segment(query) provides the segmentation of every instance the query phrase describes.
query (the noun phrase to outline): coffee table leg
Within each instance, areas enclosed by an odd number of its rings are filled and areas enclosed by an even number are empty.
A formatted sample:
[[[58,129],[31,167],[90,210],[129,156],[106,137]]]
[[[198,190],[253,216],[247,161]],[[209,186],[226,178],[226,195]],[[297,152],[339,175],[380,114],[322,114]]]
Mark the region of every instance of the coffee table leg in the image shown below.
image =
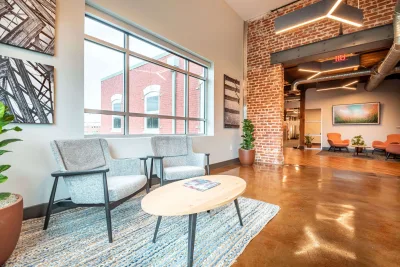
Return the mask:
[[[190,214],[189,217],[189,222],[188,241],[188,267],[192,267],[193,265],[193,256],[194,250],[195,238],[196,228],[197,214]]]
[[[238,199],[235,199],[234,201],[237,212],[239,219],[240,225],[243,226],[243,224],[240,212],[239,206]]]
[[[156,241],[156,239],[159,228],[161,222],[162,216],[158,216],[156,227],[153,239],[153,243],[157,242]]]

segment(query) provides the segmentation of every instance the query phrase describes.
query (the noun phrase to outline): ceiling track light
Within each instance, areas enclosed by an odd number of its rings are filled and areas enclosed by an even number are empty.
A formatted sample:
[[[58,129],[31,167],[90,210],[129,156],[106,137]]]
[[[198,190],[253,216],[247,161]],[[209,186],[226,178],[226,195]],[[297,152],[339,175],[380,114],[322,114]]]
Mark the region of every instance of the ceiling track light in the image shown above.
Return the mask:
[[[360,9],[346,4],[341,0],[323,0],[314,4],[313,4],[279,17],[275,21],[275,30],[276,34],[280,34],[321,20],[326,18],[334,20],[357,27],[361,27],[363,24],[363,11]]]

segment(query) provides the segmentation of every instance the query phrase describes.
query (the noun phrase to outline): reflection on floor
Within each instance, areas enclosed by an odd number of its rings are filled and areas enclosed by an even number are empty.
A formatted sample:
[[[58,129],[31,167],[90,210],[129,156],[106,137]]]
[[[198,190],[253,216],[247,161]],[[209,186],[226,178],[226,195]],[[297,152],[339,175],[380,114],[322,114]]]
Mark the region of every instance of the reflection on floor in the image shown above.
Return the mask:
[[[287,140],[283,142],[283,146],[286,148],[290,148],[297,147],[299,144],[299,140],[297,139],[290,139],[292,140]]]
[[[400,169],[387,162],[377,162],[379,166],[375,170],[368,160],[324,157],[314,155],[319,151],[306,151],[285,149],[286,165],[281,166],[267,165],[260,165],[249,167],[234,165],[214,170],[213,173],[221,173],[240,176],[247,181],[248,185],[244,196],[280,205],[281,211],[251,242],[234,266],[396,266],[400,260],[399,251],[400,237],[399,233],[400,225],[399,215],[400,211]],[[382,169],[396,177],[381,173]]]

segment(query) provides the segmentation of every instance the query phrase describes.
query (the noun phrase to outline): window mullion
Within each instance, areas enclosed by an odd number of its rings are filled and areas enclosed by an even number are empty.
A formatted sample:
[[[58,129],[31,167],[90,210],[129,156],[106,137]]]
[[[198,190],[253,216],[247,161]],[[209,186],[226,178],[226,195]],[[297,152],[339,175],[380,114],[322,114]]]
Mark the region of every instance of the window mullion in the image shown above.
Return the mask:
[[[188,96],[189,90],[189,76],[187,73],[185,76],[184,96],[184,117],[189,117],[189,100]],[[185,120],[185,134],[188,134],[189,132],[189,120]],[[188,70],[188,62],[189,61],[185,60],[185,69]]]
[[[124,74],[124,110],[125,114],[124,119],[124,135],[128,135],[129,133],[129,54],[125,52],[124,55],[125,55]],[[129,39],[127,34],[125,34],[125,48],[129,48]]]

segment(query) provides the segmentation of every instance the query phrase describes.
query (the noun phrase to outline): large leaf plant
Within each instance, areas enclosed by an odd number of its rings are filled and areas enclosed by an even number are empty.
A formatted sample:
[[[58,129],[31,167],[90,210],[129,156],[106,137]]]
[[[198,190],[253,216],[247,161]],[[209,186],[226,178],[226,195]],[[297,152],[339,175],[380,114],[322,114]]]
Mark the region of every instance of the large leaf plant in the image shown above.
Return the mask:
[[[14,131],[19,132],[23,130],[19,127],[17,126],[10,128],[3,128],[6,126],[14,120],[14,116],[8,112],[10,110],[9,109],[4,103],[0,102],[0,134],[4,134],[10,131]],[[11,151],[2,149],[6,146],[11,143],[21,141],[23,141],[19,139],[6,139],[0,141],[0,156]],[[8,180],[8,177],[3,174],[3,173],[11,167],[11,165],[6,164],[4,165],[0,165],[0,184],[3,183]],[[10,196],[10,193],[0,193],[0,200],[4,200]]]
[[[254,133],[254,126],[250,119],[246,119],[242,122],[243,126],[243,134],[241,137],[243,138],[243,142],[240,144],[242,149],[246,150],[250,150],[254,148],[254,143],[255,139],[253,135]]]

